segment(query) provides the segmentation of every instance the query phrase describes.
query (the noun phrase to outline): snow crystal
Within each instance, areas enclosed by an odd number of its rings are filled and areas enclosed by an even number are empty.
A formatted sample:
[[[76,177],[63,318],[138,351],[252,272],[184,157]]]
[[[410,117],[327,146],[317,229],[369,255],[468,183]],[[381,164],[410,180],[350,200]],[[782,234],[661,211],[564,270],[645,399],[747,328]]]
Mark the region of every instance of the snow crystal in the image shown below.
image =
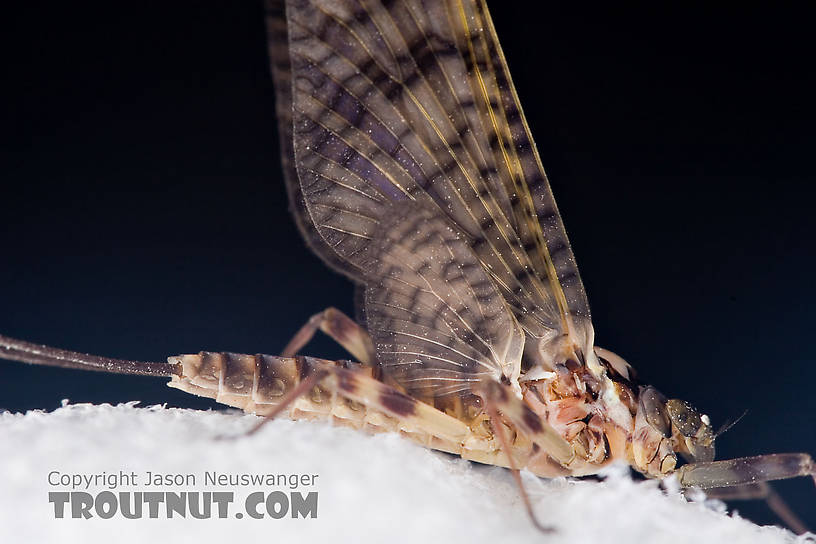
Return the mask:
[[[722,503],[699,496],[688,503],[675,490],[662,491],[657,482],[634,482],[624,466],[604,470],[602,482],[565,479],[542,480],[524,472],[523,478],[540,520],[557,530],[546,537],[532,528],[508,470],[466,462],[453,456],[427,450],[394,435],[368,435],[322,423],[275,420],[250,437],[242,434],[259,420],[241,413],[168,409],[159,406],[140,408],[131,403],[117,405],[66,405],[52,412],[0,413],[0,501],[0,542],[72,542],[93,543],[162,541],[180,543],[237,541],[314,542],[465,542],[632,543],[788,543],[808,541],[776,527],[759,527],[746,520],[726,515]],[[55,506],[49,502],[48,492],[67,490],[48,483],[48,474],[117,474],[121,471],[139,474],[196,474],[196,491],[235,491],[235,501],[228,519],[165,518],[126,519],[118,515],[105,520],[95,515],[89,519],[55,518]],[[304,490],[318,492],[317,518],[239,518],[231,512],[242,510],[245,496],[257,488],[203,486],[203,474],[211,471],[227,474],[261,473],[318,475],[314,485]],[[179,492],[187,488],[170,487],[148,489]],[[93,495],[106,489],[104,485],[87,489]],[[145,490],[138,485],[113,491]]]

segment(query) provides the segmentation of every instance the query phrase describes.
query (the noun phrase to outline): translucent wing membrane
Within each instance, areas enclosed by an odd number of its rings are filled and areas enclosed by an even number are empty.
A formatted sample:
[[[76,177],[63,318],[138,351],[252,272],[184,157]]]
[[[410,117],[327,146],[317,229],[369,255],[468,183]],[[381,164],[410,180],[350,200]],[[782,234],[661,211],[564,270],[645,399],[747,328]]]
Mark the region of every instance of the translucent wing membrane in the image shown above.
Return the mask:
[[[291,67],[288,43],[288,35],[285,11],[285,0],[266,0],[266,21],[269,57],[276,96],[276,116],[278,120],[281,163],[291,211],[299,230],[309,246],[317,255],[333,269],[358,281],[362,279],[353,275],[346,264],[317,231],[310,217],[304,201],[294,162],[294,144],[293,140]]]
[[[540,277],[555,278],[554,289],[560,286],[568,309],[572,314],[590,320],[590,310],[576,262],[537,150],[525,118],[491,19],[484,0],[473,3],[463,3],[463,9],[474,13],[475,22],[484,25],[484,31],[474,34],[474,50],[478,52],[478,44],[482,44],[486,72],[494,77],[496,88],[500,96],[502,119],[505,124],[505,140],[499,139],[507,144],[507,155],[502,147],[502,157],[510,156],[514,160],[503,163],[510,165],[511,193],[518,195],[518,199],[511,199],[513,214],[519,222],[519,230],[525,248],[537,248],[534,254],[542,258],[535,262]]]
[[[468,389],[471,383],[487,377],[498,381],[502,374],[510,378],[518,378],[524,339],[523,333],[493,282],[468,246],[463,236],[444,217],[412,204],[399,207],[398,212],[383,222],[383,230],[376,240],[378,258],[369,272],[372,281],[366,291],[367,328],[373,337],[384,375],[391,377],[410,392],[422,396],[439,396]]]
[[[286,4],[290,59],[292,119],[295,160],[300,186],[289,189],[302,229],[319,255],[336,268],[369,287],[368,302],[388,300],[397,285],[378,267],[389,251],[381,242],[387,219],[397,216],[407,219],[406,210],[415,210],[429,225],[444,221],[456,232],[464,253],[460,264],[473,262],[490,282],[493,291],[527,335],[552,338],[573,331],[573,318],[589,319],[589,311],[569,244],[528,130],[484,4],[467,1],[404,1],[400,2],[292,0]],[[467,314],[462,324],[478,331],[475,314]],[[418,224],[409,237],[420,238],[427,227]],[[430,311],[435,307],[420,305],[418,312]],[[409,342],[392,336],[388,343]],[[444,328],[425,332],[446,335]],[[388,239],[397,241],[391,228]]]

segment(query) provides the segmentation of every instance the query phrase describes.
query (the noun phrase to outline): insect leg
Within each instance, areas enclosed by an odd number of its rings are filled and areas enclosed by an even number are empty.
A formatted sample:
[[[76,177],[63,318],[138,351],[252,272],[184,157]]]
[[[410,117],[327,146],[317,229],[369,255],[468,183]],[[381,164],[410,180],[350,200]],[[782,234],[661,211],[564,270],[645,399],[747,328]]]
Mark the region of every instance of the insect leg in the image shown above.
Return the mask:
[[[470,427],[464,422],[404,393],[396,388],[382,382],[363,372],[364,367],[357,371],[333,365],[328,370],[329,375],[322,383],[338,396],[364,406],[369,413],[384,414],[394,419],[394,428],[384,430],[393,430],[409,436],[416,440],[424,434],[427,438],[426,446],[437,448],[440,439],[450,447],[437,449],[460,449],[471,433]]]
[[[331,361],[301,356],[293,358],[258,355],[202,352],[171,357],[170,361],[182,367],[182,372],[168,384],[172,387],[268,417],[286,413],[291,419],[327,419],[360,429],[398,432],[426,446],[458,453],[462,451],[465,441],[473,433],[467,424],[374,378],[373,368],[349,361]],[[357,404],[351,408],[348,401]]]
[[[290,416],[296,417],[298,407],[295,403],[298,399],[307,395],[316,387],[333,398],[328,408],[334,420],[343,419],[347,414],[335,414],[338,404],[337,397],[355,402],[365,407],[368,412],[384,414],[396,420],[394,427],[390,429],[379,420],[372,423],[376,426],[386,426],[385,430],[390,430],[427,437],[427,446],[433,446],[433,439],[440,439],[452,445],[461,445],[470,433],[470,428],[464,423],[368,375],[362,371],[364,367],[359,370],[341,367],[338,362],[305,358],[307,376],[275,406],[272,411],[264,412],[265,419],[249,432],[255,431],[291,405]]]
[[[572,446],[556,431],[521,400],[515,396],[509,388],[496,382],[485,382],[476,387],[476,392],[486,401],[490,400],[505,417],[533,442],[543,449],[548,455],[563,465],[569,464],[574,459],[574,452]]]
[[[676,471],[680,484],[684,487],[699,487],[703,489],[737,486],[738,485],[807,476],[813,477],[816,483],[816,466],[811,456],[803,453],[789,453],[785,454],[772,454],[710,462],[694,463],[682,466]]]
[[[772,510],[793,529],[798,532],[807,529],[765,482],[810,475],[816,483],[816,465],[810,455],[802,453],[788,453],[786,454],[774,454],[684,465],[675,472],[682,487],[698,487],[704,489],[738,487],[742,487],[746,494],[745,498],[764,498]],[[720,490],[714,494],[722,496],[724,491]]]
[[[266,424],[286,409],[295,401],[303,395],[311,391],[326,375],[325,369],[317,368],[307,376],[293,389],[282,398],[279,403],[270,411],[264,414],[264,418],[259,423],[249,430],[246,434],[251,435],[257,432]]]
[[[798,534],[802,534],[810,530],[766,481],[751,484],[722,488],[714,488],[706,492],[708,497],[727,501],[736,500],[764,500],[770,509],[793,531]]]
[[[504,424],[501,422],[493,395],[489,395],[485,397],[485,407],[490,419],[491,425],[503,451],[507,452],[507,457],[510,470],[518,488],[527,513],[534,526],[542,532],[547,533],[554,532],[554,528],[542,525],[535,515],[528,495],[521,480],[520,471],[515,462],[509,442],[505,434]]]
[[[330,307],[312,316],[301,328],[282,351],[282,357],[291,357],[297,354],[312,338],[318,329],[322,331],[337,342],[359,361],[367,365],[371,365],[375,359],[373,343],[369,334],[353,320],[335,308]]]

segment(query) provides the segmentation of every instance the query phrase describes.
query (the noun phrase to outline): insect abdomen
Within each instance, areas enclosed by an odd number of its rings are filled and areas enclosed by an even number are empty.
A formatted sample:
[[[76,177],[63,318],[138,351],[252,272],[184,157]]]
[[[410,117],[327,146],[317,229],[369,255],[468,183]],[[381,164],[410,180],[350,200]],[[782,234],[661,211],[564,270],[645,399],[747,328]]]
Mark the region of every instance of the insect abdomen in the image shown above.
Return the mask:
[[[221,403],[250,411],[255,404],[264,405],[271,402],[274,407],[274,398],[283,396],[285,392],[295,386],[297,377],[295,360],[262,355],[247,355],[230,353],[201,352],[197,354],[188,354],[168,358],[169,362],[181,363],[183,371],[181,377],[174,377],[168,385],[196,395],[212,398]]]
[[[309,368],[322,365],[341,366],[339,362],[307,357],[282,357],[267,355],[252,355],[223,352],[201,352],[197,354],[188,354],[168,358],[170,362],[181,363],[183,371],[181,377],[174,377],[168,385],[196,395],[212,398],[218,402],[253,413],[263,415],[276,407],[288,392],[295,388],[307,374]],[[321,403],[319,387],[308,396],[317,404]]]
[[[371,383],[373,368],[349,361],[333,361],[308,357],[285,357],[228,353],[201,352],[168,358],[170,362],[182,364],[182,375],[173,377],[167,385],[189,393],[214,399],[218,402],[260,415],[268,414],[278,406],[295,387],[311,372],[319,368],[340,368],[343,376],[353,376]],[[400,419],[376,409],[351,400],[331,386],[331,375],[327,383],[315,386],[312,390],[293,401],[286,412],[291,419],[325,419],[342,425],[374,432],[398,432],[421,444],[454,453],[461,453],[460,443],[440,439],[411,424],[410,418]]]

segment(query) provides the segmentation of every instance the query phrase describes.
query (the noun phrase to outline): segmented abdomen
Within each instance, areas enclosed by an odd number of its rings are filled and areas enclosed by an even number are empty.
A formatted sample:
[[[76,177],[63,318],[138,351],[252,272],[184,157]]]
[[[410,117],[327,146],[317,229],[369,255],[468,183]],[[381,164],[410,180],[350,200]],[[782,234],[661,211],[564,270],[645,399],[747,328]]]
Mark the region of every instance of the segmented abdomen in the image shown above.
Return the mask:
[[[302,356],[289,357],[203,352],[198,354],[182,355],[168,358],[171,363],[179,363],[182,367],[182,376],[173,376],[169,386],[259,415],[267,414],[277,407],[284,399],[304,378],[317,369],[336,369],[320,384],[291,403],[285,413],[292,419],[319,419],[372,432],[398,432],[425,446],[461,454],[461,441],[442,438],[422,430],[422,419],[416,414],[400,414],[399,410],[414,407],[419,402],[373,379],[374,368],[350,361],[334,361]],[[372,386],[388,391],[385,404],[393,409],[391,414],[348,398],[349,391],[361,387],[363,381],[369,384],[367,390],[377,392]],[[444,428],[449,431],[448,436],[469,434],[468,426],[445,415]],[[427,415],[430,407],[424,407],[423,412]]]
[[[169,386],[200,396],[212,398],[218,402],[260,415],[264,415],[276,407],[288,392],[295,388],[315,367],[326,365],[348,368],[363,372],[369,369],[351,361],[333,361],[302,356],[294,357],[282,357],[258,354],[252,355],[223,352],[202,352],[168,358],[171,363],[181,363],[183,371],[181,377],[174,376]],[[324,399],[319,398],[320,388],[316,387],[308,396],[319,405]]]

